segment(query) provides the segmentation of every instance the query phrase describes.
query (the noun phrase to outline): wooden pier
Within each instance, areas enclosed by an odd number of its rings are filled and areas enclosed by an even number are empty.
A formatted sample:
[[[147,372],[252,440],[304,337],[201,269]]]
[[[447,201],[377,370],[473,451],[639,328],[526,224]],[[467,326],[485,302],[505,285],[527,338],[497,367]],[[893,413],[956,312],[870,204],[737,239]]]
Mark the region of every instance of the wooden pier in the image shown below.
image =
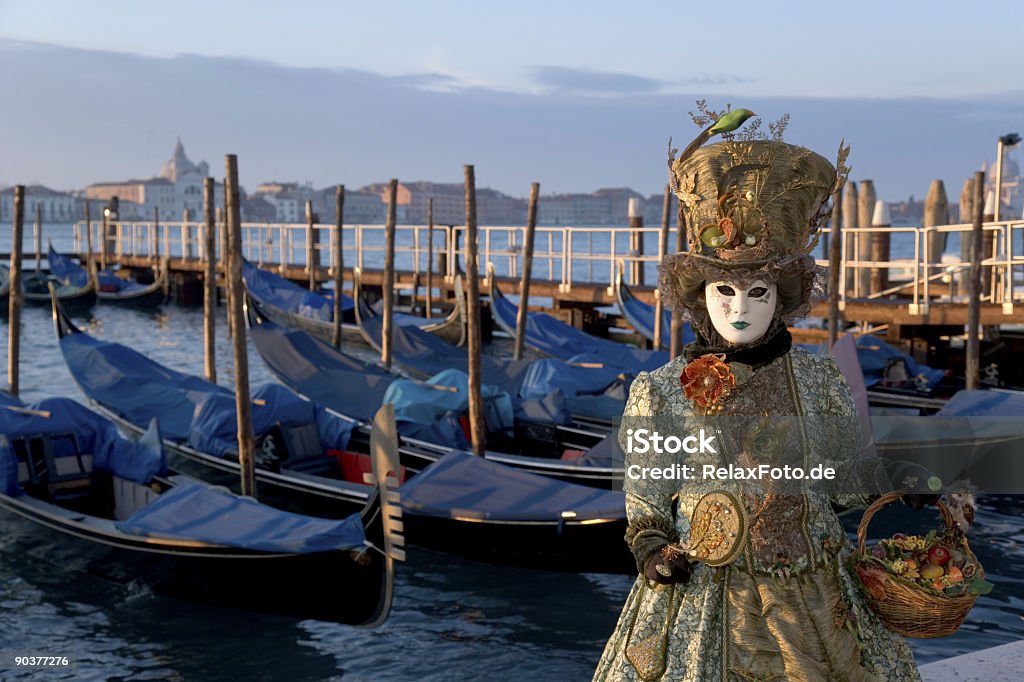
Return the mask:
[[[954,233],[969,240],[971,224],[918,227],[866,227],[842,229],[847,244],[840,263],[838,307],[843,321],[886,332],[886,338],[925,361],[950,345],[949,338],[963,336],[969,307],[965,290],[970,263],[944,261],[934,245]],[[646,239],[652,246],[664,238],[659,227],[536,227],[530,309],[544,310],[591,333],[606,335],[611,328],[630,329],[618,315],[612,282],[618,267],[645,274],[641,281],[656,282],[657,248],[636,248]],[[333,253],[339,246],[345,251],[344,281],[351,282],[351,268],[360,267],[363,282],[370,291],[379,290],[383,283],[384,225],[345,225],[339,241],[336,225],[306,224],[242,224],[242,251],[247,259],[304,286],[334,282]],[[146,270],[161,262],[168,264],[177,300],[184,304],[201,304],[202,279],[207,253],[203,222],[92,222],[94,257],[127,269]],[[985,285],[980,304],[980,322],[985,343],[1018,348],[1017,333],[999,329],[1024,324],[1024,220],[983,223],[986,250],[981,264]],[[425,306],[428,277],[441,304],[454,294],[455,274],[465,275],[465,226],[401,226],[396,227],[394,283],[406,304]],[[480,278],[488,263],[494,263],[500,288],[509,293],[517,292],[524,257],[525,227],[479,227]],[[880,234],[914,243],[912,258],[874,260],[861,257],[871,251],[863,247]],[[86,222],[74,226],[75,251],[86,261]],[[638,298],[656,304],[654,288],[633,283],[630,288]],[[798,341],[817,340],[818,329],[797,331]],[[812,317],[828,318],[827,301],[814,307]],[[222,243],[215,248],[220,281]],[[868,284],[885,281],[885,289]]]

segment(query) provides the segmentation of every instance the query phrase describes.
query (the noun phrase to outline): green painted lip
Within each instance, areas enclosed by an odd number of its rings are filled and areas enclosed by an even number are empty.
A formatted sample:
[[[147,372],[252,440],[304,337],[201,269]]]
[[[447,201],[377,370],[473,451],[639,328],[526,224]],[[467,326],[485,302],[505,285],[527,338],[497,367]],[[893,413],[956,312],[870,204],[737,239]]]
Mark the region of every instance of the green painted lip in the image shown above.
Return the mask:
[[[738,322],[731,323],[731,326],[738,330],[742,330],[750,326],[750,323],[740,321]]]

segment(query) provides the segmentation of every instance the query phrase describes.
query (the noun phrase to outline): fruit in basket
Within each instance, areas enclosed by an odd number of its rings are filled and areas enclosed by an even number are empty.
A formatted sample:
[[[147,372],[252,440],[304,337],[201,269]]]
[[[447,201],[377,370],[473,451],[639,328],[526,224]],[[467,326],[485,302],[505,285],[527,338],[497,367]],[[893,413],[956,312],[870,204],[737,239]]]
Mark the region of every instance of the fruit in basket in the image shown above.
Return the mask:
[[[964,577],[961,569],[956,566],[951,566],[948,570],[946,578],[950,584],[957,584],[963,582]]]
[[[937,566],[944,566],[948,564],[951,558],[949,550],[941,545],[934,545],[928,552],[928,562]]]
[[[943,567],[938,565],[929,563],[921,567],[919,574],[922,579],[929,581],[933,581],[942,577],[945,573]]]
[[[885,584],[887,572],[882,568],[872,565],[857,564],[856,569],[859,576],[864,587],[871,596],[875,599],[884,599],[886,596]]]

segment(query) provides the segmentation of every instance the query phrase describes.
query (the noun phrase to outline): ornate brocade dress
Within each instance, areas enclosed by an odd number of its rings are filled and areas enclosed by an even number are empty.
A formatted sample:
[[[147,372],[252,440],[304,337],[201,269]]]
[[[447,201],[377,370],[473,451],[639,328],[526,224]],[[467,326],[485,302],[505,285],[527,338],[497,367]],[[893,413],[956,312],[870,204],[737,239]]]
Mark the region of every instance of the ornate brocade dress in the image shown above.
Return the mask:
[[[732,564],[718,568],[696,563],[689,583],[662,586],[639,575],[630,592],[619,620],[598,664],[593,680],[666,680],[689,682],[756,680],[845,681],[920,681],[918,671],[906,641],[883,626],[867,607],[845,564],[850,545],[830,502],[850,507],[865,506],[865,497],[851,492],[842,496],[810,492],[798,495],[742,495],[750,518],[745,549]],[[855,452],[861,434],[849,389],[833,360],[795,348],[757,370],[727,398],[721,414],[800,418],[802,446],[816,452]],[[629,541],[634,549],[687,540],[692,511],[703,493],[724,487],[718,482],[679,483],[675,480],[635,480],[627,476],[625,483]],[[681,423],[699,422],[703,412],[684,396],[679,376],[686,362],[679,358],[652,372],[639,374],[632,385],[619,437],[628,465],[666,466],[665,455],[631,453],[626,446],[626,426],[679,433]],[[665,642],[653,655],[664,659],[641,673],[626,652],[638,642]],[[687,462],[697,463],[701,455],[687,455]],[[828,414],[828,419],[805,418]]]

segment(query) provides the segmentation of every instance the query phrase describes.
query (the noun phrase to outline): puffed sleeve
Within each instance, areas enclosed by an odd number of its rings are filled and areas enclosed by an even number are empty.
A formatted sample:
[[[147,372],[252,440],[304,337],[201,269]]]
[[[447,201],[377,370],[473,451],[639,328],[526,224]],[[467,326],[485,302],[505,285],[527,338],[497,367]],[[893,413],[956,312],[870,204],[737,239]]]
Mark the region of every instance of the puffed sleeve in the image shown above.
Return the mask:
[[[647,559],[663,546],[678,540],[673,520],[672,500],[677,488],[673,481],[640,476],[644,471],[660,465],[654,452],[638,453],[638,448],[629,448],[630,434],[646,428],[649,434],[655,430],[655,417],[663,407],[661,397],[655,388],[648,372],[640,372],[632,383],[618,434],[619,444],[625,456],[626,473],[623,488],[625,493],[628,525],[625,539],[637,562],[638,572],[642,575]]]

